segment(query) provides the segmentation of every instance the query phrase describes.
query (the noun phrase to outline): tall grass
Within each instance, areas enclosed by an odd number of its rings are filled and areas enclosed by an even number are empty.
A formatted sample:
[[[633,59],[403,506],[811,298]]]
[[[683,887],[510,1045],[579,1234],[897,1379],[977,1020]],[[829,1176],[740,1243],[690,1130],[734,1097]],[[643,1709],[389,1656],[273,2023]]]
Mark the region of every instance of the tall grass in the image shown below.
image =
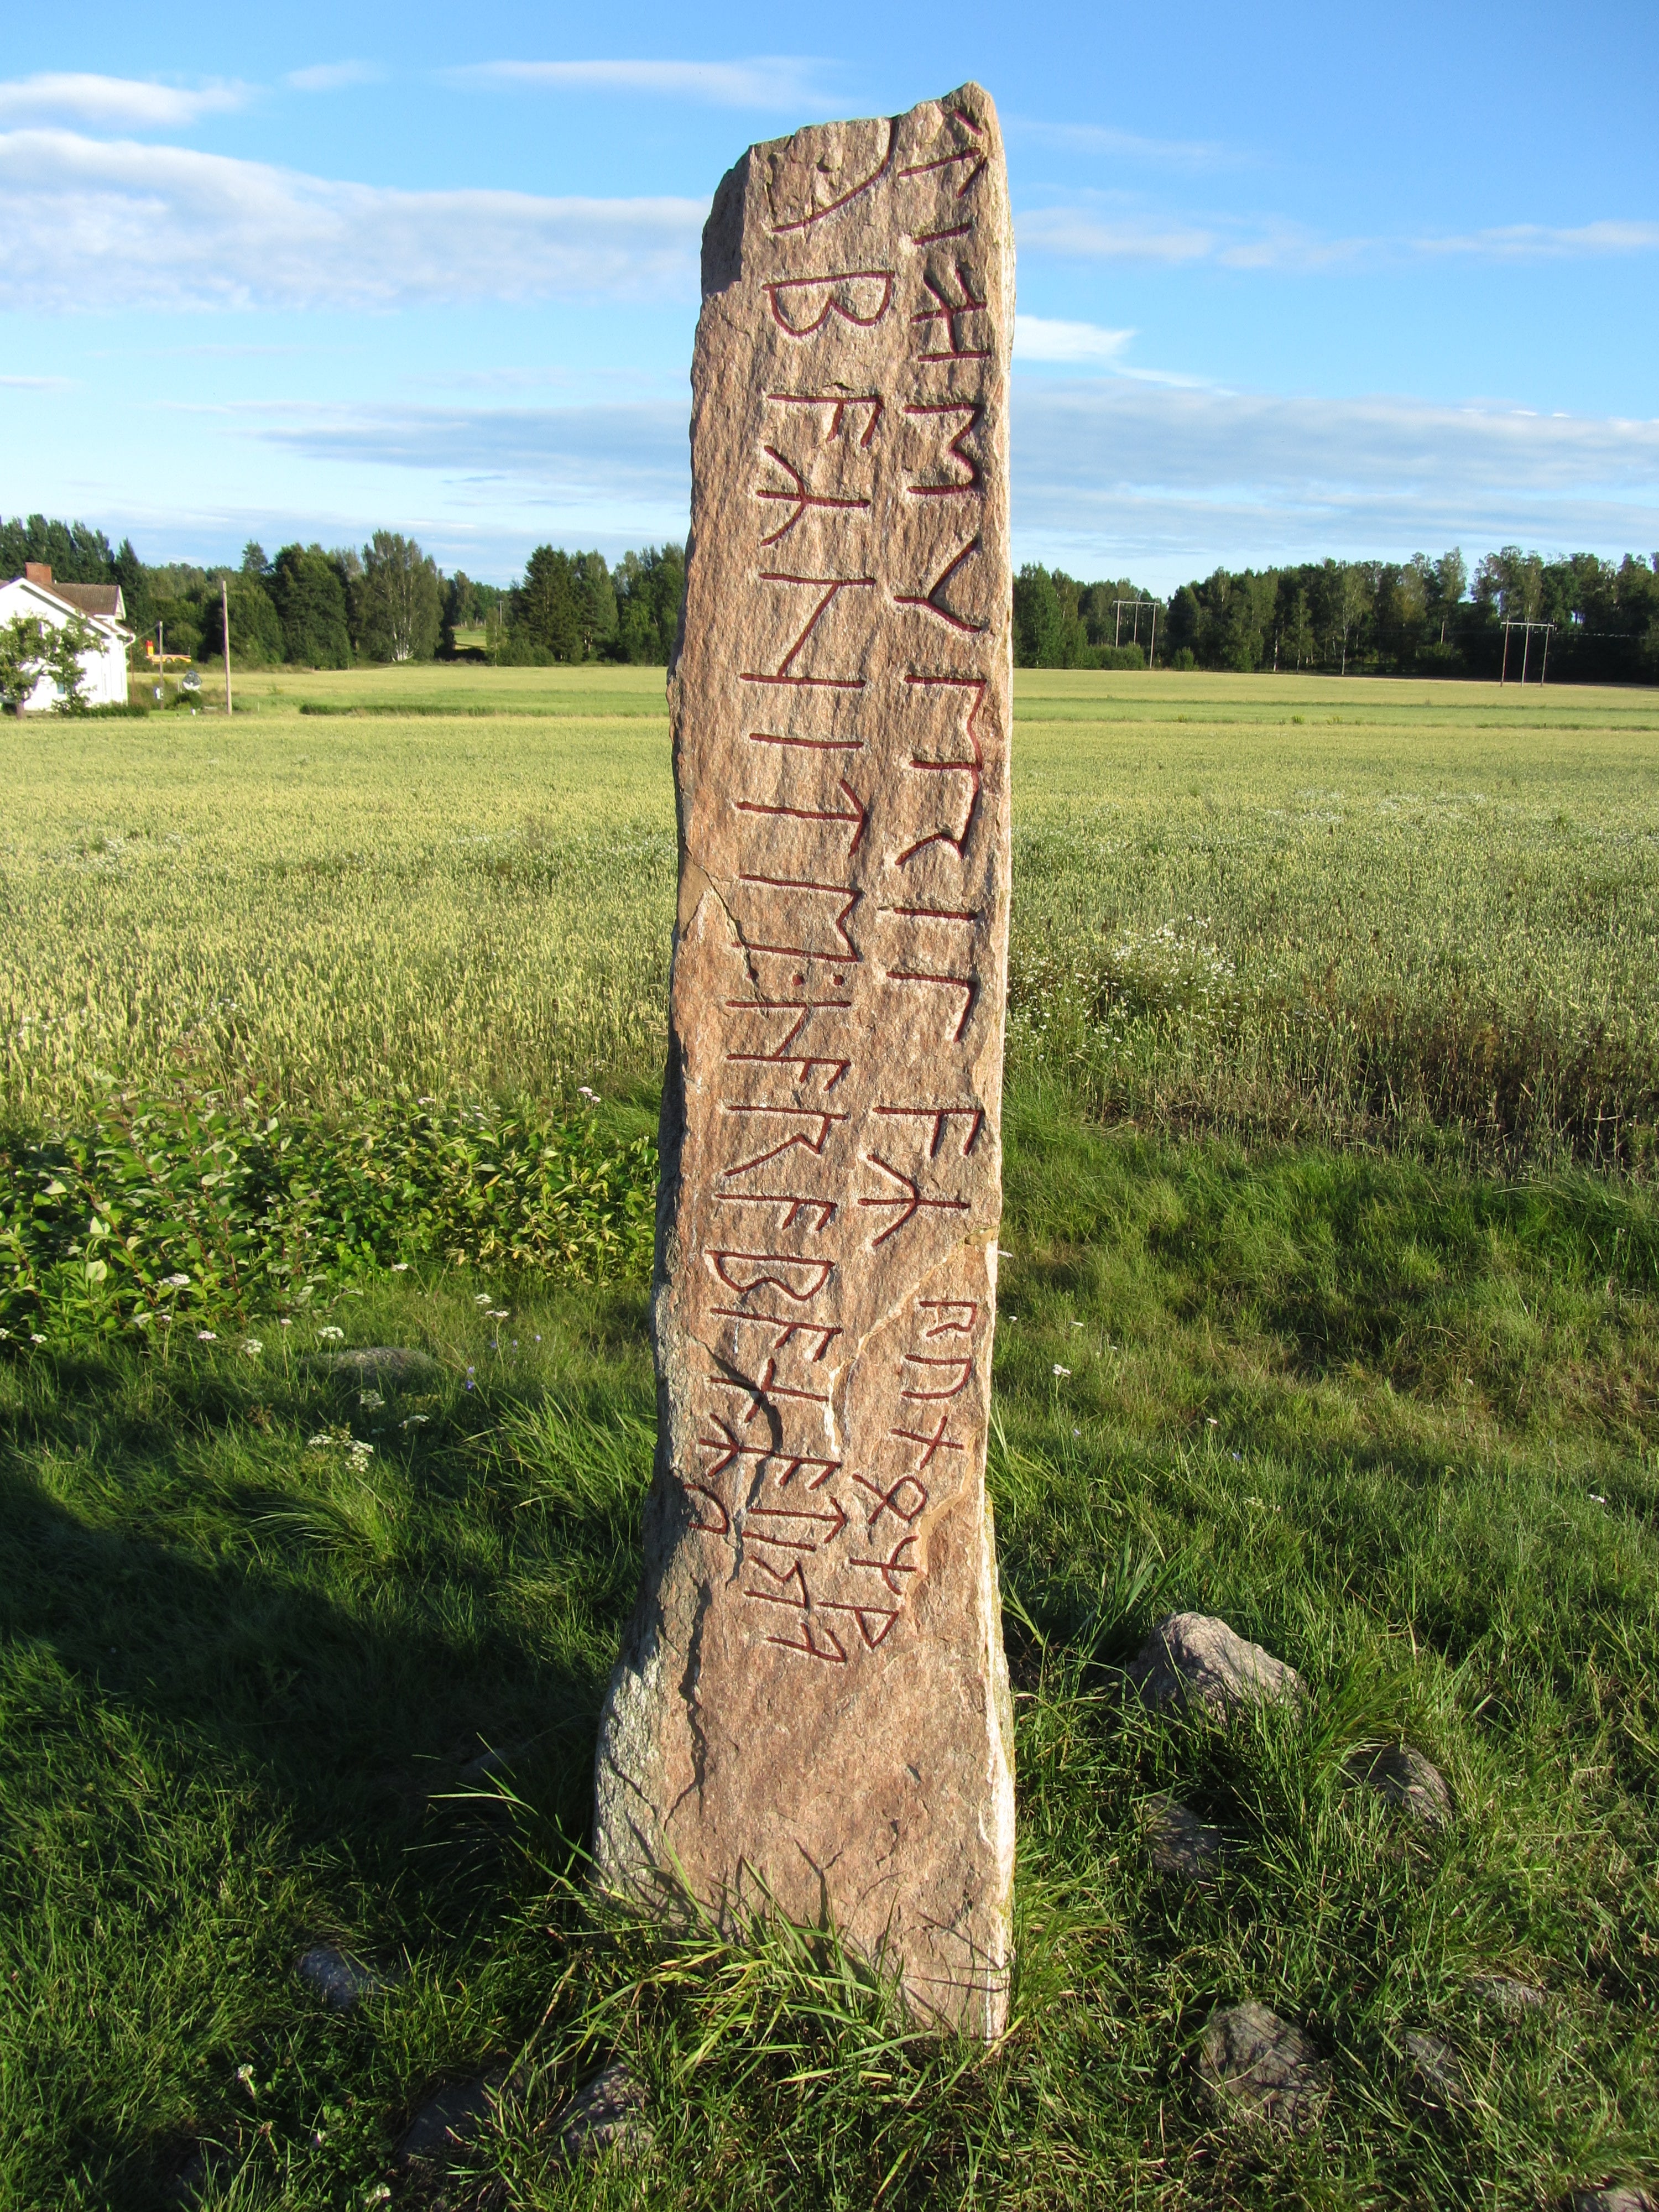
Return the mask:
[[[1060,1073],[1104,1112],[1247,1133],[1434,1136],[1503,1154],[1650,1166],[1659,1063],[1659,718],[1648,695],[1317,680],[1022,672],[1017,697],[1011,1068]],[[242,720],[23,726],[0,758],[0,882],[12,924],[0,949],[0,1103],[14,1120],[63,1118],[101,1089],[205,1082],[347,1114],[354,1097],[648,1091],[659,1078],[675,862],[666,728],[657,671],[391,672],[258,681]],[[299,715],[303,702],[374,709],[368,720]]]

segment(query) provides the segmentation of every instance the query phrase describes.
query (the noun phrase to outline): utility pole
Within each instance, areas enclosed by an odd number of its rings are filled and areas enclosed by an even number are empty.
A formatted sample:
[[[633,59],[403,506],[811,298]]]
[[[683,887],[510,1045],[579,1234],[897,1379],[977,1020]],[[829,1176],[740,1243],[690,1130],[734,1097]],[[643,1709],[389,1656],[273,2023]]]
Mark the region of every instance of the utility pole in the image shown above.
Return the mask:
[[[1132,641],[1138,643],[1139,615],[1142,610],[1150,609],[1152,619],[1152,642],[1148,653],[1148,666],[1152,665],[1152,658],[1155,653],[1157,612],[1163,603],[1148,597],[1139,597],[1133,599],[1115,599],[1113,603],[1115,613],[1115,647],[1121,643],[1121,611],[1126,605],[1133,610]]]
[[[1523,660],[1520,680],[1525,685],[1529,659],[1529,644],[1531,633],[1535,629],[1543,635],[1543,661],[1540,667],[1540,689],[1546,679],[1548,636],[1555,625],[1552,623],[1528,619],[1510,618],[1505,620],[1503,672],[1500,676],[1500,685],[1506,681],[1507,659],[1510,630],[1520,627],[1523,632]]]
[[[226,712],[228,717],[233,712],[230,633],[228,617],[227,580],[222,575],[222,603],[223,650],[225,677]]]

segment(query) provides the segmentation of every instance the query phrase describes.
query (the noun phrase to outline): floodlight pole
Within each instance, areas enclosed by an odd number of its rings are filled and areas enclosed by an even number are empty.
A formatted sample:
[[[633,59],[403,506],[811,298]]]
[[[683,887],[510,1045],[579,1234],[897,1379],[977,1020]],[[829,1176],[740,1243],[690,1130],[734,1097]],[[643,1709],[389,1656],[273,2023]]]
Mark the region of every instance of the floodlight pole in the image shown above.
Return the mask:
[[[225,674],[226,708],[228,718],[233,712],[230,633],[228,618],[227,580],[222,575],[222,600],[223,651]]]
[[[1532,624],[1529,621],[1523,623],[1523,659],[1521,681],[1523,689],[1527,679],[1527,672],[1529,656],[1529,644]]]
[[[1503,662],[1500,675],[1500,688],[1506,684],[1507,676],[1507,659],[1511,624],[1507,619],[1504,625],[1504,641]]]

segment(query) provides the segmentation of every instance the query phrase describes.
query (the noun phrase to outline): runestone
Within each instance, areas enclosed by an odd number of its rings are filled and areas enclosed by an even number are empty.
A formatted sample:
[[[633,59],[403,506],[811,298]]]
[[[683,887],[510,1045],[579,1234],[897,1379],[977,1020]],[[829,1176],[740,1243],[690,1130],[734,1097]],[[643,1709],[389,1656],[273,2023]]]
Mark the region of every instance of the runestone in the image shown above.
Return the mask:
[[[750,150],[720,183],[705,233],[692,409],[692,521],[682,636],[670,683],[680,851],[653,1306],[659,1426],[641,1592],[605,1702],[597,1761],[595,1857],[608,1888],[665,1910],[689,1893],[735,1933],[757,1911],[825,1926],[897,1979],[917,2014],[990,2038],[1006,2013],[1014,1833],[1012,1727],[985,1463],[994,1316],[1010,854],[1011,587],[1006,447],[1014,262],[1002,146],[993,101],[974,84],[893,118],[825,125]]]

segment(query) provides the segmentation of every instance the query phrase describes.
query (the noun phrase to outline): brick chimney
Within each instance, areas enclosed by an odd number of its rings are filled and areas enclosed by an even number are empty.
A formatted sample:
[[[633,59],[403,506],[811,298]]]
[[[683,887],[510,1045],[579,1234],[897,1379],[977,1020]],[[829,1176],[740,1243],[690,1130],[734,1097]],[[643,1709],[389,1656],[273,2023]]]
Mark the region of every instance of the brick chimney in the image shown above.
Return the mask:
[[[52,568],[49,564],[30,562],[25,562],[25,580],[47,586],[52,586],[53,575]]]

